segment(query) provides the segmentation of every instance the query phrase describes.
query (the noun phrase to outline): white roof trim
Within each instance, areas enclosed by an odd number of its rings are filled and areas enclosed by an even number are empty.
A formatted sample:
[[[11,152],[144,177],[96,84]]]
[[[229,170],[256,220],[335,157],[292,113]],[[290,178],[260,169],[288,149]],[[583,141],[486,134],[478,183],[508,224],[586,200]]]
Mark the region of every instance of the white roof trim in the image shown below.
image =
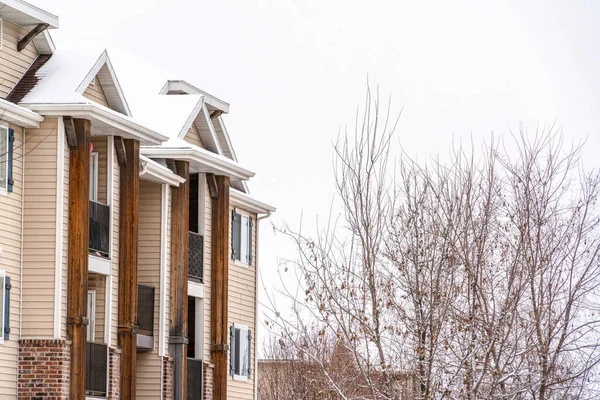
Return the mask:
[[[202,167],[205,172],[215,173],[227,176],[236,180],[248,180],[256,174],[244,168],[235,162],[227,158],[193,145],[182,147],[164,145],[160,146],[141,147],[141,153],[152,158],[166,158],[187,161]]]
[[[195,120],[200,112],[204,106],[204,99],[201,97],[189,116],[181,130],[178,136],[180,139],[184,139]]]
[[[140,178],[146,180],[159,183],[165,183],[170,185],[176,187],[185,182],[184,178],[177,175],[167,168],[152,160],[140,154],[140,160],[144,166],[140,171]]]
[[[44,119],[44,117],[30,110],[0,98],[0,119],[6,121],[7,121],[26,128],[39,128],[40,124]]]
[[[132,115],[126,100],[111,62],[106,50],[104,50],[94,65],[77,88],[75,93],[83,94],[91,82],[98,74],[103,66],[106,66],[111,76],[118,94],[120,105],[123,109],[124,113],[128,116]]]
[[[251,196],[233,188],[230,188],[230,201],[232,205],[240,207],[247,211],[254,212],[258,214],[269,214],[276,211],[276,208],[272,206],[258,200]]]
[[[89,104],[25,104],[23,105],[43,115],[62,116],[68,116],[94,119],[107,124],[117,129],[142,142],[146,143],[159,144],[168,139],[168,137],[142,125],[131,118],[101,105],[88,103]]]
[[[230,104],[192,85],[185,81],[181,80],[168,80],[162,88],[160,92],[161,95],[167,95],[168,92],[172,90],[175,91],[181,91],[188,94],[199,94],[205,97],[205,102],[211,106],[225,113],[229,113]]]
[[[210,114],[206,106],[206,102],[204,102],[203,106],[203,110],[204,114],[210,133],[215,145],[218,152],[218,154],[223,155],[223,151],[220,145],[214,126],[210,117]]]
[[[2,7],[0,7],[0,10],[7,6],[34,19],[36,23],[44,23],[49,24],[49,28],[58,28],[59,24],[59,20],[58,17],[46,11],[32,5],[24,1],[20,0],[2,0]]]

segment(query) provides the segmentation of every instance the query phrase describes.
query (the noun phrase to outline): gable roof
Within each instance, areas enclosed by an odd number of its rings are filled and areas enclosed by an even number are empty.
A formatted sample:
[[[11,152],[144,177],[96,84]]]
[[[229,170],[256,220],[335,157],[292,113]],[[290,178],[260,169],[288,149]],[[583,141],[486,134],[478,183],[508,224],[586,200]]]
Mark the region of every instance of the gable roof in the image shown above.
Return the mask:
[[[8,20],[24,27],[33,26],[39,24],[48,24],[50,28],[58,28],[59,22],[58,17],[50,13],[22,0],[2,0],[0,4],[0,18]]]
[[[40,55],[7,97],[11,101],[23,104],[87,104],[92,102],[81,95],[93,79],[97,77],[105,93],[110,108],[124,115],[132,116],[106,50],[86,47],[84,49],[70,50],[59,49],[52,55]]]

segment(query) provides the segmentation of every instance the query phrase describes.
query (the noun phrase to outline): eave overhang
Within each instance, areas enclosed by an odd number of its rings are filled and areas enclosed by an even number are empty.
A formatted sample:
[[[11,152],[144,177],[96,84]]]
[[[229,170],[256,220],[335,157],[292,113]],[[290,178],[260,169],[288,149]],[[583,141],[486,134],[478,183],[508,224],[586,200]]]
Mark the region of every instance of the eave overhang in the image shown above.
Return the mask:
[[[258,200],[251,196],[233,188],[230,188],[230,201],[233,206],[237,206],[247,211],[254,212],[258,214],[266,214],[268,215],[276,211],[276,208],[263,202]]]
[[[105,134],[138,140],[144,145],[159,144],[169,138],[141,124],[132,118],[98,104],[88,103],[85,104],[22,104],[26,107],[33,111],[45,116],[70,116],[74,118],[82,118],[91,120],[92,124],[93,134]]]
[[[59,24],[59,18],[56,16],[48,12],[21,0],[3,0],[0,6],[0,17],[24,27],[40,24],[48,24],[50,28],[58,28]]]
[[[186,161],[190,163],[190,172],[195,173],[210,173],[220,175],[228,176],[233,180],[248,180],[256,174],[242,167],[237,163],[224,157],[195,146],[183,147],[174,147],[167,145],[152,147],[141,147],[141,153],[146,156],[152,158],[160,158]]]
[[[185,182],[184,178],[177,175],[167,168],[152,160],[142,155],[141,154],[140,159],[141,166],[140,171],[140,178],[144,180],[162,184],[167,184],[176,187]]]
[[[38,128],[44,119],[44,117],[28,109],[0,98],[0,119],[26,128]]]

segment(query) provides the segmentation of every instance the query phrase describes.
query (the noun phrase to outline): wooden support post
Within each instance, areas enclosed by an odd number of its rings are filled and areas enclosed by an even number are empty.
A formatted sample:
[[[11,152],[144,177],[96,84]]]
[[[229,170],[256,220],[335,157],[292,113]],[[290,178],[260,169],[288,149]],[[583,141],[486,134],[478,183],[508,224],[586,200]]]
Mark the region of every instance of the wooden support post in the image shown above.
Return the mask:
[[[119,345],[122,351],[120,370],[121,375],[120,388],[120,398],[124,400],[135,399],[136,393],[137,318],[138,287],[137,289],[138,253],[139,185],[139,161],[140,145],[139,141],[124,138],[123,143],[128,163],[120,166],[119,249],[119,274],[118,313],[118,333]]]
[[[211,296],[211,352],[214,365],[213,386],[213,400],[227,400],[228,354],[228,281],[229,251],[229,224],[230,220],[229,197],[230,178],[226,176],[216,176],[217,196],[212,198],[212,213]]]
[[[77,139],[75,147],[70,147],[69,172],[68,264],[67,299],[67,336],[71,343],[69,394],[70,399],[85,399],[86,369],[86,327],[88,323],[87,314],[88,249],[89,245],[89,184],[90,178],[89,155],[91,124],[89,120],[75,119],[73,124]]]
[[[188,265],[189,199],[190,186],[189,181],[189,162],[175,161],[175,170],[178,175],[185,179],[185,183],[172,188],[171,209],[171,264],[170,287],[170,332],[169,351],[173,361],[173,400],[187,400],[187,355],[188,333]]]

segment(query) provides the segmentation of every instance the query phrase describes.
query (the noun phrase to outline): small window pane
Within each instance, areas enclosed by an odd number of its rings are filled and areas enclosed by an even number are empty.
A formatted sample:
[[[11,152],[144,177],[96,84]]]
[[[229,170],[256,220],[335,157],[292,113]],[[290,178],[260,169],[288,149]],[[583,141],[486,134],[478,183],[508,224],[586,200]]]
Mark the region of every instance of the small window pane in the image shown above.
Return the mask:
[[[241,337],[240,340],[240,364],[241,368],[238,374],[241,375],[246,375],[248,370],[248,366],[249,362],[248,357],[249,356],[248,351],[248,345],[247,334],[248,336],[246,329],[239,332]]]
[[[0,128],[0,188],[7,189],[8,155],[8,130],[5,128]]]
[[[5,295],[6,297],[5,290],[5,275],[3,274],[1,275],[0,276],[0,330],[1,328],[0,334],[0,338],[4,338],[4,327],[5,329],[4,318],[5,314],[4,309]]]
[[[249,221],[247,216],[242,216],[241,229],[240,252],[241,257],[241,261],[248,263],[248,230],[249,226],[248,221]]]
[[[241,365],[240,366],[241,345],[243,341],[241,337],[241,330],[239,329],[235,329],[235,355],[236,355],[235,359],[234,374],[237,375],[241,375],[240,369]]]
[[[90,187],[89,185],[90,190],[89,197],[90,195],[90,200],[97,201],[98,185],[98,176],[97,163],[98,157],[97,159],[98,154],[93,152],[90,156]]]

